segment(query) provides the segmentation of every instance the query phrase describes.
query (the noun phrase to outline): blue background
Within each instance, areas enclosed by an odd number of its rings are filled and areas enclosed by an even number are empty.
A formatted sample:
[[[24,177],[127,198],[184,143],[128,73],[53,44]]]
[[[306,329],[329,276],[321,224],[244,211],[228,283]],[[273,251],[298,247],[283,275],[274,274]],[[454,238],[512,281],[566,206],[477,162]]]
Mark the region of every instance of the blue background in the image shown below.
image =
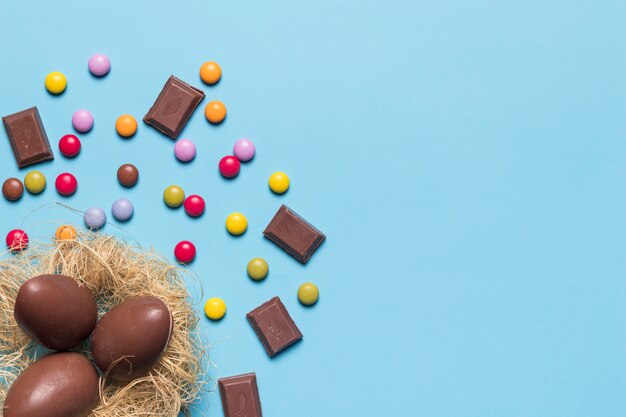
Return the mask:
[[[513,1],[332,0],[298,1],[156,1],[146,2],[4,2],[0,9],[0,114],[5,115],[37,104],[54,148],[62,134],[71,133],[71,113],[80,108],[91,109],[96,121],[94,131],[82,136],[83,151],[74,161],[61,157],[36,167],[46,173],[50,185],[41,196],[26,195],[19,203],[0,202],[0,223],[4,232],[23,224],[34,239],[48,239],[61,222],[83,223],[79,216],[61,208],[44,208],[24,220],[30,210],[60,200],[82,211],[93,204],[108,209],[115,198],[128,196],[136,206],[135,218],[122,226],[136,241],[171,257],[175,243],[186,238],[196,242],[199,257],[192,266],[203,287],[190,282],[199,314],[205,298],[219,295],[229,304],[226,318],[217,324],[201,319],[201,333],[211,345],[212,377],[256,371],[265,416],[623,416],[626,412],[626,239],[625,195],[626,163],[626,2],[545,0]],[[171,73],[204,90],[208,96],[181,135],[197,143],[198,158],[185,166],[174,159],[172,141],[141,122],[137,136],[127,141],[114,134],[115,117],[128,112],[140,120]],[[262,231],[282,202],[288,204],[329,236],[309,264],[303,267],[261,236]],[[245,319],[245,313],[276,294],[281,297],[304,334],[304,341],[270,361]],[[206,198],[208,211],[197,221],[162,204],[162,189],[175,183]],[[221,179],[216,164],[242,136],[257,144],[257,156],[233,182]],[[217,128],[206,123],[201,108],[211,99],[223,100],[229,109],[227,121]],[[58,172],[73,171],[80,183],[76,196],[60,199],[52,184]],[[137,165],[142,175],[137,187],[126,191],[116,183],[116,168],[127,161]],[[87,59],[95,52],[108,53],[113,65],[110,75],[98,80],[87,72]],[[244,237],[232,238],[224,229],[224,219],[233,210],[247,214],[250,226]],[[219,61],[225,75],[216,87],[203,86],[197,72],[205,60]],[[305,280],[319,284],[321,300],[313,309],[300,306],[294,294]],[[244,272],[248,258],[266,257],[272,272],[263,283],[253,283]],[[69,89],[59,97],[48,95],[43,86],[44,76],[55,69],[67,74]],[[273,196],[266,186],[269,175],[278,169],[289,173],[293,186],[285,196]],[[0,140],[0,177],[20,176],[3,131]],[[206,394],[195,415],[222,416],[219,395]],[[110,224],[103,231],[131,238]]]

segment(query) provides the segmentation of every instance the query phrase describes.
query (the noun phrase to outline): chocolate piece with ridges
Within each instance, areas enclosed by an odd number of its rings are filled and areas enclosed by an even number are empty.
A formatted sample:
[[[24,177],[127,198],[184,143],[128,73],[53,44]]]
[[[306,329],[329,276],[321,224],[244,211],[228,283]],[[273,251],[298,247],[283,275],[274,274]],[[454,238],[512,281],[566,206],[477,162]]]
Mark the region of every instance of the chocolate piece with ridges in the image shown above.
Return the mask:
[[[219,379],[218,383],[223,410],[225,417],[262,417],[262,413],[255,372]]]
[[[16,161],[19,168],[21,168],[41,162],[54,159],[50,145],[37,108],[33,107],[2,118]]]
[[[273,357],[288,347],[302,339],[302,334],[289,314],[284,305],[277,296],[268,301],[247,314],[247,318],[264,347],[270,357]]]
[[[173,76],[170,76],[158,97],[148,112],[143,118],[144,122],[154,127],[158,130],[174,139],[178,137],[194,111],[205,95],[202,91],[192,86]]]
[[[325,238],[325,235],[293,211],[283,204],[262,234],[268,238],[299,261],[303,263],[306,263]]]

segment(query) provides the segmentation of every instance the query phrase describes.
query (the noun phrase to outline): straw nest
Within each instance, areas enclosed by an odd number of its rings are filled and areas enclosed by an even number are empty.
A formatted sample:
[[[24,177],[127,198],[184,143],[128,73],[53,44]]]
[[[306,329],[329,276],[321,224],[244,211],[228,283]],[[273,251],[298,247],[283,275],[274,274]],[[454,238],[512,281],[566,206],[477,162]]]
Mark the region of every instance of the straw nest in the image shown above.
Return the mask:
[[[142,250],[116,238],[102,234],[88,232],[79,235],[77,239],[34,244],[22,253],[0,261],[0,405],[4,401],[8,388],[21,372],[38,357],[45,353],[20,330],[13,317],[14,303],[20,285],[30,278],[41,274],[56,273],[67,275],[90,288],[95,296],[101,315],[114,306],[130,297],[140,295],[152,295],[164,301],[173,315],[174,327],[168,347],[150,374],[126,384],[116,383],[101,376],[100,385],[100,403],[89,417],[131,417],[148,416],[177,417],[181,411],[186,415],[190,415],[190,408],[199,396],[203,384],[201,376],[202,372],[203,350],[196,331],[198,319],[194,312],[181,274],[182,270],[150,251]],[[89,357],[88,340],[79,350]]]

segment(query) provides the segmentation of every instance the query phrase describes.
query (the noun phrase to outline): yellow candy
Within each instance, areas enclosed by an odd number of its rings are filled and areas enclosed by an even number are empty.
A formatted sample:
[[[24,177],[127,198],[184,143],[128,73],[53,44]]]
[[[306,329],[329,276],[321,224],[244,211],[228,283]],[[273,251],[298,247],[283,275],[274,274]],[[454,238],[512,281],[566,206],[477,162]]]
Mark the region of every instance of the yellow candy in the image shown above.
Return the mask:
[[[55,95],[60,94],[66,89],[67,85],[67,80],[64,74],[57,72],[51,72],[46,76],[45,81],[45,87],[50,93]]]
[[[269,181],[269,186],[272,191],[277,194],[283,194],[289,189],[290,183],[289,177],[285,173],[281,172],[275,172],[270,176]]]
[[[69,225],[62,225],[56,230],[55,237],[56,240],[73,240],[77,237],[77,232],[75,228]]]
[[[212,85],[216,83],[220,80],[222,73],[220,66],[215,62],[205,62],[200,69],[200,76],[203,82],[209,85]]]
[[[176,185],[171,185],[164,190],[163,197],[165,204],[172,208],[180,207],[183,203],[185,198],[185,194],[182,188]]]
[[[319,288],[314,284],[309,282],[301,285],[299,288],[297,293],[298,299],[303,305],[309,306],[314,304],[318,301],[319,295]]]
[[[45,189],[46,185],[46,178],[41,172],[36,170],[33,170],[28,172],[25,176],[24,180],[24,184],[28,192],[32,194],[39,194]]]
[[[125,114],[121,116],[116,120],[116,130],[119,135],[125,138],[131,137],[136,133],[137,129],[137,120],[131,115]]]
[[[218,298],[211,298],[206,302],[204,307],[204,311],[207,317],[212,320],[219,320],[223,318],[226,312],[226,304],[222,299]]]
[[[261,258],[255,258],[250,260],[247,266],[247,272],[250,278],[257,281],[264,279],[268,275],[269,267],[267,261]]]
[[[226,220],[226,227],[229,233],[235,235],[239,235],[243,234],[246,230],[248,225],[246,217],[240,213],[236,212],[229,215]]]

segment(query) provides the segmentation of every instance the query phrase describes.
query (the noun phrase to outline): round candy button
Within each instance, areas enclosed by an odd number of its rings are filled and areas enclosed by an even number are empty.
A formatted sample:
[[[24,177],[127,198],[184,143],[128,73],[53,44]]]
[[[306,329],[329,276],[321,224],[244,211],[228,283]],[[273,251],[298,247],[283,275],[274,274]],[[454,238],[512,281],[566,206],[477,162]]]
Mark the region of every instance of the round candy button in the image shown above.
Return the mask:
[[[240,235],[244,233],[247,229],[248,223],[246,218],[243,214],[236,212],[229,214],[226,220],[226,228],[229,233],[233,235]]]
[[[164,191],[163,198],[166,205],[172,208],[176,208],[181,206],[185,199],[185,194],[182,188],[176,185],[172,185],[167,187]]]
[[[192,242],[188,241],[181,241],[175,246],[174,253],[175,257],[177,261],[182,263],[187,264],[191,262],[195,259],[196,254],[196,250],[195,246]]]
[[[188,162],[192,160],[196,155],[196,148],[195,144],[191,141],[187,139],[181,139],[176,142],[174,148],[174,152],[175,156],[179,161],[184,162]]]
[[[9,178],[4,181],[2,188],[3,195],[6,199],[10,201],[14,201],[18,200],[22,197],[24,189],[23,183],[19,179],[15,178]]]
[[[77,235],[77,231],[76,230],[73,226],[69,225],[63,225],[59,227],[58,227],[55,233],[55,238],[57,241],[66,240],[73,240],[75,239]]]
[[[251,140],[245,139],[241,139],[236,141],[233,148],[233,153],[241,162],[245,162],[249,161],[254,157],[255,153],[255,146]]]
[[[59,141],[59,149],[63,156],[70,158],[78,155],[81,149],[81,143],[79,139],[75,135],[69,134],[63,136]]]
[[[72,119],[72,124],[75,130],[81,133],[84,133],[89,131],[93,128],[94,120],[93,116],[89,111],[85,110],[78,110],[73,114]]]
[[[85,225],[90,229],[97,230],[101,228],[105,225],[106,221],[106,215],[105,211],[101,208],[97,207],[89,207],[85,212],[83,217]]]
[[[138,125],[136,119],[131,115],[125,114],[121,116],[116,120],[116,130],[118,134],[122,137],[127,138],[132,137],[136,133]]]
[[[130,164],[123,164],[118,168],[117,175],[118,180],[121,185],[125,187],[133,187],[137,183],[139,175],[138,169],[134,165]]]
[[[200,69],[200,76],[202,80],[205,84],[212,85],[216,84],[220,80],[222,73],[220,66],[215,62],[205,62]]]
[[[64,74],[55,71],[48,74],[45,79],[45,87],[50,93],[55,95],[60,94],[66,90],[67,84],[67,80]]]
[[[283,194],[289,189],[290,183],[289,177],[285,173],[281,172],[275,172],[270,176],[269,181],[269,186],[272,192],[279,194]]]
[[[198,195],[191,195],[185,199],[184,203],[184,207],[185,211],[189,216],[194,217],[199,217],[204,213],[205,209],[205,202],[203,198]]]
[[[26,232],[20,229],[14,229],[7,234],[6,239],[6,244],[10,251],[14,252],[18,252],[23,250],[27,248],[29,241],[28,236]]]
[[[32,194],[38,194],[42,192],[46,186],[46,179],[44,175],[40,171],[36,170],[33,170],[28,172],[25,176],[24,180],[24,184],[28,192]]]
[[[204,311],[207,317],[212,320],[219,320],[223,318],[226,312],[226,304],[222,299],[218,298],[211,298],[206,302],[204,307]]]
[[[111,65],[109,58],[103,54],[95,54],[91,56],[88,62],[88,66],[89,70],[94,76],[101,77],[105,75],[110,71]]]
[[[252,258],[247,265],[247,272],[249,277],[254,280],[257,281],[263,280],[268,275],[269,267],[267,261],[262,258]]]
[[[226,117],[226,108],[224,104],[220,101],[215,100],[208,103],[205,108],[205,115],[208,121],[213,124],[218,124],[222,122]]]
[[[224,156],[219,162],[219,170],[222,176],[226,178],[233,178],[239,174],[240,170],[240,163],[238,159],[233,156]]]
[[[319,295],[319,288],[314,284],[309,282],[301,285],[299,288],[297,293],[298,299],[303,305],[309,306],[314,304],[318,301]]]
[[[73,174],[67,173],[62,173],[56,178],[55,185],[57,192],[63,196],[69,196],[75,193],[78,185],[77,180]]]
[[[119,198],[113,202],[111,209],[112,214],[115,219],[121,222],[127,221],[133,216],[134,212],[134,207],[131,201],[125,198]]]

